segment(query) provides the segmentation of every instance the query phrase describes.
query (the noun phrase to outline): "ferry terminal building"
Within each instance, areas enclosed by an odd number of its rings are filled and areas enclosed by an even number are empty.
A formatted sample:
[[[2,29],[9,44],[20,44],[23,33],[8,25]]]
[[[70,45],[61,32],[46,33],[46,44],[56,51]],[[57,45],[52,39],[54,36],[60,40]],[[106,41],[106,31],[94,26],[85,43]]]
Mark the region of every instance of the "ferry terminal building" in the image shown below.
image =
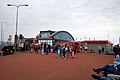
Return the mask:
[[[46,31],[40,31],[40,33],[41,34],[37,35],[38,43],[41,44],[46,44],[44,43],[48,44],[53,45],[57,43],[63,43],[67,42],[74,41],[74,38],[73,37],[69,32],[65,31],[53,31],[50,30]]]
[[[36,37],[38,41],[38,44],[50,44],[52,46],[57,43],[73,42],[77,42],[69,32],[65,31],[53,31],[49,30],[47,31],[40,31],[40,35],[39,33]],[[104,47],[105,50],[108,46],[109,48],[109,52],[112,52],[113,47],[113,43],[107,40],[87,40],[83,41],[77,41],[80,42],[80,46],[81,48],[82,44],[88,44],[86,46],[88,47],[88,51],[93,50],[96,52],[98,52],[98,48],[99,46]]]

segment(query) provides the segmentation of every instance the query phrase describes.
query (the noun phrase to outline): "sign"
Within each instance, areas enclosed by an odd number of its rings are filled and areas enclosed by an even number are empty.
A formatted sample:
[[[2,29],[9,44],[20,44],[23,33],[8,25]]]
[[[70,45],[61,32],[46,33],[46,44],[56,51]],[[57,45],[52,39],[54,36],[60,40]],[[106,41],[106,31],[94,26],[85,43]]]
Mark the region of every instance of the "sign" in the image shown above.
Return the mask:
[[[12,40],[12,35],[9,35],[8,40]]]

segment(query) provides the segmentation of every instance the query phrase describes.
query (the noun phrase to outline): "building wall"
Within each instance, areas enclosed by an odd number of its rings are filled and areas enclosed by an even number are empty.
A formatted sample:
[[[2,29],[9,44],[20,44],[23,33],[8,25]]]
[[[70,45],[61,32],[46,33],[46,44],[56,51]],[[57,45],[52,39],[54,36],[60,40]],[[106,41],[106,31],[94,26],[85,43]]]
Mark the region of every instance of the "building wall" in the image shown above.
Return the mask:
[[[88,50],[89,51],[92,49],[93,50],[97,53],[98,52],[98,48],[99,46],[104,48],[104,52],[107,47],[109,48],[109,52],[112,52],[112,45],[108,45],[104,43],[89,43],[87,44]]]

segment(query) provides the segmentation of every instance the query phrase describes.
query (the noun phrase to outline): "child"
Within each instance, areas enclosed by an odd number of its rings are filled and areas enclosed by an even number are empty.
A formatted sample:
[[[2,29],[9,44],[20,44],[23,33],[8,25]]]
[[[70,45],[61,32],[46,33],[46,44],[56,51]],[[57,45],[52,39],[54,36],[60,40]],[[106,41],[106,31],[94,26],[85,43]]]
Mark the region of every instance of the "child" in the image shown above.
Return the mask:
[[[30,53],[33,53],[34,51],[31,47]]]
[[[38,49],[38,54],[40,54],[40,49]]]
[[[74,53],[73,46],[71,46],[70,48],[70,52],[73,59],[75,55]]]
[[[58,57],[60,60],[61,56],[61,47],[59,45],[58,50]]]
[[[72,51],[72,58],[74,58],[75,54],[74,56],[74,51]]]
[[[33,48],[33,45],[31,45],[30,48],[30,53],[33,53],[34,52]]]

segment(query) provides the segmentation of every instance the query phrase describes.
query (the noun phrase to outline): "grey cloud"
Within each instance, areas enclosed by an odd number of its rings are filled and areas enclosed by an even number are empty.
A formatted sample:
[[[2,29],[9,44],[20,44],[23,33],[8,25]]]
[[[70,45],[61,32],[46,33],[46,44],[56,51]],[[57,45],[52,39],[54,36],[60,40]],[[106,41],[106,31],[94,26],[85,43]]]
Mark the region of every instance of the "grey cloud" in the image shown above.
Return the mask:
[[[103,38],[104,40],[104,36],[101,36],[102,32],[105,34],[109,33],[109,32],[114,34],[111,29],[114,29],[114,31],[119,32],[118,28],[119,30],[120,22],[119,24],[120,18],[119,16],[120,12],[120,0],[0,0],[0,9],[1,9],[0,20],[9,22],[8,23],[8,27],[6,30],[8,29],[8,34],[13,34],[14,36],[15,28],[15,27],[16,7],[7,7],[7,3],[19,4],[23,4],[26,3],[30,6],[26,7],[20,7],[19,10],[19,33],[22,33],[26,35],[27,37],[36,36],[37,32],[38,34],[40,30],[49,30],[47,29],[56,30],[67,30],[75,36],[75,37],[81,35],[86,35],[89,33],[100,38]],[[117,35],[116,37],[115,35],[111,38],[116,38],[120,37]],[[14,31],[9,31],[10,28],[14,29],[12,30]],[[88,31],[89,32],[85,34],[84,31]],[[96,35],[95,33],[91,31],[95,31],[96,29]],[[31,31],[31,35],[29,32],[27,31]],[[100,33],[97,32],[101,31],[100,32]],[[80,34],[75,34],[78,33]],[[103,28],[104,26],[104,30]]]

